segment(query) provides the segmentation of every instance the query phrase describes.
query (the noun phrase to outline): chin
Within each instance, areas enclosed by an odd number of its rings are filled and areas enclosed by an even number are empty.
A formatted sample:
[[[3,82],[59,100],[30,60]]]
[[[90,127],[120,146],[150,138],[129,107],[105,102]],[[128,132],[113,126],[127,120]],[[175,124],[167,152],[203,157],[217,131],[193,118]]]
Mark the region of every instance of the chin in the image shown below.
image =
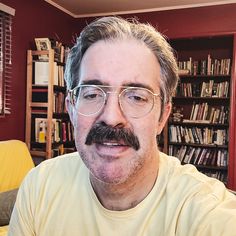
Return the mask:
[[[134,163],[130,165],[130,162],[122,162],[116,161],[118,162],[104,163],[102,165],[96,166],[97,167],[93,169],[91,165],[90,171],[92,175],[97,181],[102,182],[108,184],[118,185],[123,184],[127,182],[136,176],[140,170],[142,166],[140,163]]]
[[[100,169],[92,170],[91,171],[92,175],[100,182],[102,182],[108,184],[121,184],[125,182],[129,179],[129,173],[126,172],[128,171],[121,168],[122,167],[118,167],[115,165],[104,165],[99,168]]]
[[[128,181],[136,175],[144,165],[145,159],[133,154],[131,155],[123,155],[119,156],[119,155],[115,156],[105,155],[101,156],[94,152],[92,153],[84,150],[80,151],[80,155],[84,163],[90,172],[90,176],[94,181],[108,184],[112,184],[117,185],[126,183]]]
[[[128,178],[123,177],[119,177],[115,176],[117,177],[112,176],[104,175],[103,176],[97,175],[96,176],[92,174],[92,178],[101,183],[109,185],[118,185],[126,183],[128,180]]]

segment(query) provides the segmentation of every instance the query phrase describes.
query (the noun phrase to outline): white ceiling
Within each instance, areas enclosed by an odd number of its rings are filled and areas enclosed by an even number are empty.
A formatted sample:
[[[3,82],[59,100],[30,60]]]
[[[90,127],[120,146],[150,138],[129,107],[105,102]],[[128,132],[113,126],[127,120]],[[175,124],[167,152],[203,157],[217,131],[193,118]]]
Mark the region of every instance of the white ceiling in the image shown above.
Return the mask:
[[[145,12],[159,11],[175,9],[188,8],[206,6],[218,5],[225,4],[236,3],[236,0],[44,0],[49,3],[70,15],[76,18],[85,17],[100,16],[120,14],[138,13]]]

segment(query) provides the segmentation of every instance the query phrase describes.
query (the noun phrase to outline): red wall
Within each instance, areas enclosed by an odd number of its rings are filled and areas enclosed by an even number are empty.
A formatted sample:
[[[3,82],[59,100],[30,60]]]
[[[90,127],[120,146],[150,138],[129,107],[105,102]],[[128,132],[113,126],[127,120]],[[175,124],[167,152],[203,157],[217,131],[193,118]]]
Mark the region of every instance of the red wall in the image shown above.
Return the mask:
[[[195,36],[200,36],[221,34],[228,33],[236,32],[236,3],[234,4],[228,4],[215,6],[192,8],[190,8],[175,10],[162,11],[146,13],[123,15],[121,16],[126,18],[135,17],[140,21],[149,23],[155,27],[162,33],[170,38],[188,37]],[[81,25],[85,25],[84,23],[85,19],[76,19]],[[86,21],[88,22],[94,19],[92,18],[87,18]]]
[[[159,31],[166,35],[170,38],[209,35],[222,34],[228,32],[236,32],[236,4],[227,4],[225,5],[221,5],[215,6],[184,9],[168,11],[158,12],[154,12],[147,14],[138,14],[136,15],[141,21],[146,22],[150,22],[152,25],[158,27]]]
[[[2,0],[1,2],[16,9],[16,14],[14,18],[13,31],[13,62],[12,95],[12,114],[4,118],[0,118],[0,140],[13,139],[17,139],[24,140],[25,119],[26,69],[26,50],[32,48],[34,37],[50,37],[55,38],[56,33],[63,43],[70,43],[75,32],[79,33],[81,29],[85,24],[85,19],[74,19],[42,0],[33,1],[29,0],[20,1],[18,0]],[[228,4],[219,6],[177,10],[169,11],[135,14],[142,22],[149,22],[170,38],[181,37],[221,34],[231,32],[236,32],[236,4]],[[124,17],[130,16],[134,15],[125,15]],[[86,19],[88,22],[92,19]]]

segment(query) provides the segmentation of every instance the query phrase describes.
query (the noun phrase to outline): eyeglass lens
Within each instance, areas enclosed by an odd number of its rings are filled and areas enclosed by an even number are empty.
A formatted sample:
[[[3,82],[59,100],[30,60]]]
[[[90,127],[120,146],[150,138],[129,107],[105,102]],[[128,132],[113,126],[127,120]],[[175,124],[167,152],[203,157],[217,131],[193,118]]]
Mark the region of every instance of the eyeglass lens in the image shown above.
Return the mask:
[[[151,111],[153,107],[154,101],[154,97],[152,93],[148,90],[144,88],[137,88],[129,87],[131,88],[126,88],[122,90],[119,94],[119,100],[120,106],[124,114],[133,117],[141,117],[145,115]],[[112,92],[104,88],[96,86],[90,85],[83,86],[76,87],[74,91],[74,95],[76,98],[76,108],[80,114],[87,116],[91,115],[96,114],[101,111],[104,106],[106,102],[107,96],[117,92]]]

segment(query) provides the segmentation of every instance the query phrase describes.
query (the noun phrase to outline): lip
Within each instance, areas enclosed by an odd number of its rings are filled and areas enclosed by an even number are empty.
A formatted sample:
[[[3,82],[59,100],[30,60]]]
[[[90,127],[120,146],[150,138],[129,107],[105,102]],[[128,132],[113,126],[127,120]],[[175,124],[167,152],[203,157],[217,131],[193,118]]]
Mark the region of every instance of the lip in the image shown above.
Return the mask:
[[[106,142],[102,143],[97,143],[93,144],[95,145],[96,152],[97,152],[99,156],[104,157],[117,158],[124,154],[124,153],[130,149],[131,149],[131,147],[127,145],[120,144],[120,143],[109,142]]]

